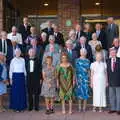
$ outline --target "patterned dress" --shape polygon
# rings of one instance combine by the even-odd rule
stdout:
[[[56,79],[55,75],[56,77],[55,72],[55,68],[53,67],[49,69],[50,68],[45,67],[44,69],[43,67],[43,72],[45,72],[45,80],[43,82],[41,94],[41,96],[48,97],[49,98],[50,97],[51,98],[56,97]],[[51,85],[51,87],[48,86],[48,81]]]
[[[90,70],[90,61],[88,59],[84,59],[78,58],[76,61],[75,65],[76,69],[76,83],[75,90],[75,94],[78,99],[82,99],[87,100],[89,97],[89,75],[88,71]]]
[[[66,68],[61,66],[57,66],[57,75],[59,83],[60,90],[59,91],[59,95],[61,99],[67,100],[71,100],[73,95],[73,69],[71,65],[70,66]]]

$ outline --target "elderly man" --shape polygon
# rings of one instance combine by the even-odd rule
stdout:
[[[41,84],[40,80],[42,79],[42,74],[40,73],[42,73],[40,61],[39,60],[36,56],[36,52],[34,48],[30,48],[32,49],[29,49],[28,54],[29,56],[26,61],[27,78],[27,83],[28,87],[27,85],[28,91],[28,99],[29,107],[29,111],[32,111],[34,108],[37,112],[39,109],[39,102],[40,86],[40,82]]]
[[[72,40],[67,40],[66,43],[66,48],[62,51],[67,54],[69,59],[69,61],[74,67],[75,62],[75,58],[76,60],[78,58],[78,54],[76,50],[74,49],[73,48],[73,44]]]
[[[76,49],[80,57],[80,52],[79,52],[81,48],[85,48],[87,51],[87,58],[91,61],[89,62],[93,62],[93,58],[91,46],[87,43],[86,42],[86,37],[82,36],[82,38],[81,36],[79,42],[75,48],[75,51]]]
[[[42,32],[46,32],[49,38],[49,35],[53,35],[54,33],[53,27],[52,26],[52,22],[51,21],[47,21],[47,23],[48,27],[42,30]]]
[[[12,28],[12,32],[8,34],[7,38],[11,40],[11,42],[13,42],[17,44],[22,44],[22,35],[21,34],[17,32],[17,30],[16,26],[13,26]]]
[[[63,47],[65,46],[64,37],[63,39],[63,35],[60,31],[59,33],[58,26],[54,26],[53,30],[54,29],[55,42],[56,43]]]
[[[109,89],[109,93],[110,105],[111,107],[109,113],[111,114],[117,112],[118,115],[120,115],[120,59],[116,57],[116,50],[113,48],[111,48],[110,51],[110,56],[112,56],[108,59],[107,64],[108,81]]]
[[[109,17],[107,20],[108,26],[107,24],[106,31],[106,35],[107,45],[108,49],[112,47],[112,45],[114,38],[118,38],[119,36],[119,30],[118,25],[115,24],[114,21],[113,17]]]
[[[7,65],[9,65],[11,60],[13,57],[13,47],[11,41],[12,40],[7,39],[7,32],[3,31],[1,33],[0,46],[0,52],[4,53],[6,57],[7,61],[6,60]]]
[[[95,32],[97,36],[97,39],[101,42],[103,49],[107,50],[107,46],[106,35],[104,30],[102,30],[101,25],[102,24],[98,23],[95,25]]]
[[[23,20],[23,24],[19,26],[19,32],[22,34],[23,44],[25,44],[25,41],[28,36],[29,34],[30,36],[30,30],[31,26],[30,26],[28,17],[24,17]]]
[[[81,36],[86,36],[84,32],[83,32],[81,27],[78,23],[75,28],[76,34],[76,39],[78,42]]]

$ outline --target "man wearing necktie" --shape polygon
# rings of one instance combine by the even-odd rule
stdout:
[[[119,116],[120,114],[120,59],[116,57],[116,49],[112,48],[110,50],[110,57],[107,62],[107,68],[108,78],[109,92],[110,108],[110,109],[109,113],[111,114],[116,112]]]
[[[113,40],[114,38],[118,38],[119,36],[119,28],[117,24],[115,24],[114,19],[111,17],[110,16],[107,20],[108,26],[107,24],[106,31],[107,45],[108,49],[112,47]]]
[[[73,66],[74,68],[75,60],[76,59],[78,58],[78,54],[76,50],[73,49],[73,42],[71,40],[67,40],[66,43],[66,48],[62,51],[68,55],[69,61]]]
[[[6,60],[6,62],[9,67],[10,62],[13,57],[13,48],[12,50],[13,47],[11,42],[8,38],[7,40],[7,33],[4,31],[1,32],[0,46],[0,52],[4,53],[6,57],[7,62]]]
[[[58,26],[54,26],[54,33],[55,39],[55,43],[61,46],[62,47],[66,46],[65,45],[63,34],[60,32],[59,33]]]
[[[85,34],[82,30],[81,26],[78,24],[77,24],[75,28],[76,32],[76,39],[78,43],[79,41],[81,36],[85,36],[83,37],[87,36]]]
[[[102,29],[102,25],[99,23],[98,22],[95,26],[95,31],[97,36],[97,40],[99,40],[101,42],[103,49],[107,50],[107,45],[106,38],[106,34],[104,30]]]

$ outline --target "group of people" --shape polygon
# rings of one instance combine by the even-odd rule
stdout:
[[[107,102],[106,88],[109,87],[109,99],[110,109],[109,114],[116,113],[120,116],[120,56],[119,37],[119,33],[118,26],[114,23],[114,19],[110,16],[107,20],[108,24],[104,30],[101,24],[97,23],[93,32],[89,23],[85,23],[82,30],[81,25],[77,24],[74,29],[71,29],[68,35],[68,40],[64,40],[64,36],[59,30],[57,25],[53,25],[51,21],[47,21],[48,27],[42,30],[40,34],[41,35],[37,34],[36,27],[29,24],[29,20],[26,16],[23,20],[23,24],[18,27],[14,26],[13,25],[11,33],[8,33],[4,31],[1,32],[0,41],[0,112],[5,111],[4,106],[4,96],[7,92],[7,86],[10,86],[10,90],[9,94],[10,100],[9,108],[17,112],[23,111],[27,109],[30,111],[34,110],[39,111],[39,106],[40,96],[43,96],[45,99],[46,110],[46,114],[51,114],[55,112],[54,104],[55,100],[60,100],[62,104],[62,113],[65,114],[66,112],[66,106],[65,108],[66,101],[69,105],[69,114],[72,114],[72,107],[73,99],[77,98],[78,102],[78,108],[81,113],[81,111],[85,112],[87,109],[87,100],[93,95],[93,112],[96,112],[98,107],[99,112],[103,112],[103,108],[107,107]],[[92,90],[93,94],[91,94]]]

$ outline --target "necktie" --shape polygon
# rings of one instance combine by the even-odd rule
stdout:
[[[77,41],[79,37],[79,32],[77,32],[76,39]]]
[[[115,67],[117,66],[115,66],[116,64],[115,58],[114,60],[113,58],[112,65],[112,71],[114,72],[115,71]]]

